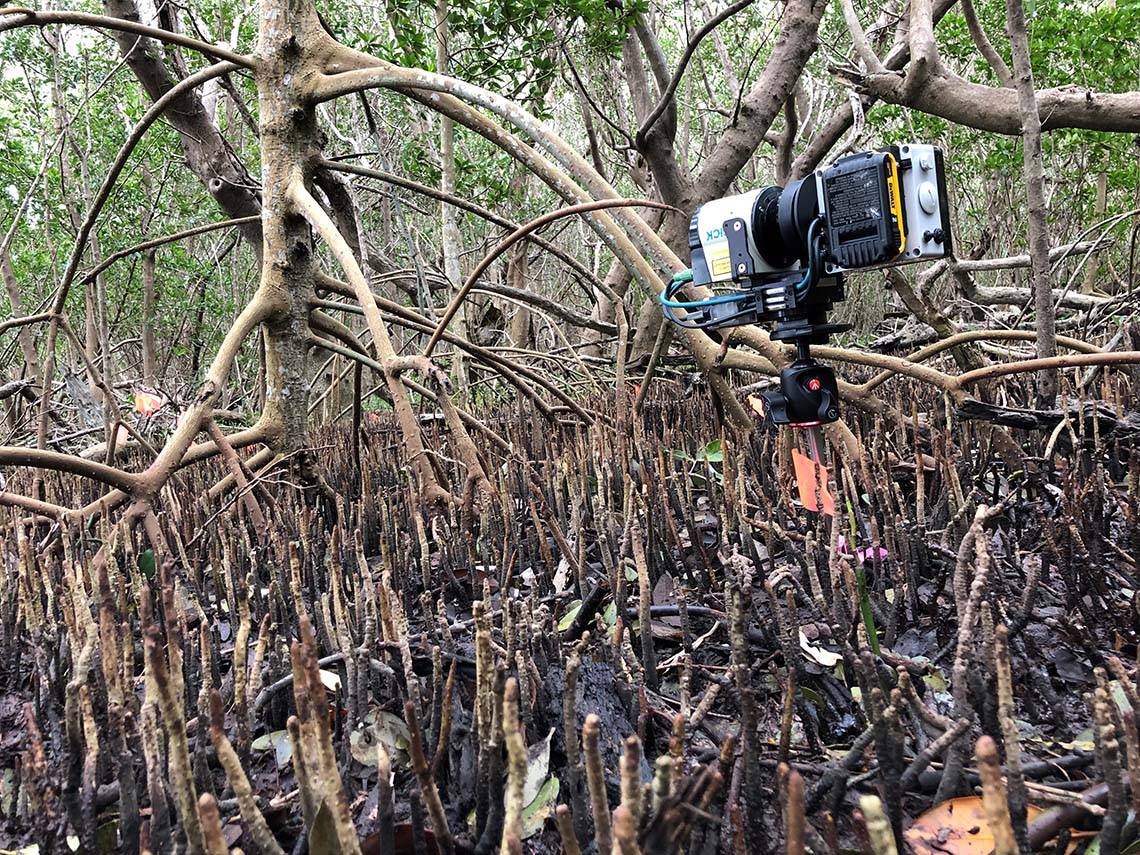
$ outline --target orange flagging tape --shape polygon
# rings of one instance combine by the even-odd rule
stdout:
[[[823,506],[823,512],[832,516],[836,514],[835,502],[828,490],[828,472],[826,467],[818,464],[798,449],[794,447],[791,452],[800,500],[806,510],[819,512],[816,494],[817,477],[815,472],[818,467],[819,496]]]

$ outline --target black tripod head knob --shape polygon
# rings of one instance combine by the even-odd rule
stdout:
[[[831,368],[810,358],[798,360],[780,373],[780,388],[762,393],[771,420],[777,424],[807,425],[835,422],[839,417],[839,396],[836,377]]]

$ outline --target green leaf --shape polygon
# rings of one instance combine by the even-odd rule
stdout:
[[[880,656],[880,644],[865,580],[865,573],[861,567],[855,570],[858,589],[860,608],[871,649],[875,656]]]
[[[583,602],[579,599],[571,602],[566,612],[560,620],[557,626],[558,632],[563,632],[569,629],[580,611]]]
[[[925,674],[922,678],[926,686],[932,690],[938,692],[947,692],[948,684],[945,676],[941,669],[933,668],[929,673]]]
[[[822,697],[819,692],[807,686],[799,686],[798,690],[804,698],[820,706],[822,706],[824,702]]]
[[[880,656],[880,643],[866,586],[865,577],[862,565],[858,564],[855,570],[859,599],[859,605],[871,649],[875,656]],[[847,497],[846,504],[850,535],[850,548],[857,554],[857,541],[855,515],[851,500]]]
[[[638,581],[638,572],[631,558],[623,562],[625,579],[628,582],[634,583]]]
[[[700,457],[710,463],[722,463],[724,459],[722,444],[721,439],[717,438],[706,444],[700,451]]]
[[[552,776],[543,785],[538,791],[533,801],[524,808],[521,815],[522,827],[522,838],[527,839],[540,831],[546,819],[552,814],[554,803],[558,796],[560,787],[559,780]]]
[[[1126,713],[1132,710],[1132,706],[1123,688],[1118,680],[1112,680],[1109,685],[1110,693],[1114,702],[1122,714]]]
[[[148,548],[138,556],[138,566],[140,571],[147,580],[154,579],[156,572],[156,561],[153,549]]]

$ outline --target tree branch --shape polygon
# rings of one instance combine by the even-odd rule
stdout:
[[[327,214],[311,195],[298,178],[288,187],[287,196],[300,214],[307,219],[331,251],[348,278],[356,299],[363,309],[379,360],[384,367],[384,376],[392,399],[394,411],[403,436],[408,461],[417,471],[421,479],[421,487],[431,503],[450,500],[450,494],[439,485],[426,451],[417,421],[405,388],[392,368],[398,358],[374,297],[350,248]]]
[[[889,103],[911,107],[967,127],[1013,136],[1021,134],[1021,117],[1015,89],[975,84],[942,69],[912,91],[906,91],[902,81],[893,75],[853,75],[840,71],[839,76],[848,79],[861,93]],[[1129,133],[1140,133],[1140,92],[1102,93],[1072,85],[1037,90],[1036,95],[1042,131],[1071,128]]]
[[[238,66],[252,69],[256,68],[256,61],[252,56],[244,55],[177,33],[144,25],[139,22],[101,15],[69,11],[38,11],[17,7],[0,7],[0,33],[24,26],[43,26],[57,24],[72,24],[119,31],[154,39],[194,50]]]
[[[1020,117],[1023,154],[1023,171],[1026,189],[1030,267],[1037,330],[1036,351],[1039,359],[1048,359],[1056,354],[1056,315],[1050,283],[1049,240],[1044,183],[1045,179],[1041,135],[1042,128],[1039,107],[1034,89],[1034,79],[1030,55],[1024,10],[1020,0],[1006,0],[1007,27],[1010,39]],[[1053,407],[1058,391],[1058,379],[1054,371],[1043,370],[1037,376],[1037,405],[1039,409]]]
[[[841,9],[847,26],[852,39],[856,54],[863,62],[865,68],[868,73],[881,74],[888,72],[868,42],[863,28],[860,22],[852,0],[840,0]]]
[[[108,486],[131,492],[136,489],[139,477],[99,462],[86,460],[74,455],[47,450],[12,446],[0,446],[0,465],[32,467],[70,473],[101,482]]]
[[[1083,354],[1068,354],[992,365],[954,377],[954,385],[961,390],[972,384],[996,377],[1073,367],[1140,364],[1140,351],[1125,351],[1121,352]]]
[[[689,41],[668,84],[654,108],[645,119],[635,136],[635,140],[638,147],[644,144],[646,136],[671,103],[689,62],[702,40],[722,23],[751,4],[755,0],[738,0],[718,14],[714,16],[699,29]]]
[[[974,341],[1034,341],[1036,336],[1035,330],[966,330],[957,332],[930,344],[908,355],[905,360],[913,363],[922,362],[947,350]],[[1102,349],[1086,342],[1065,336],[1057,336],[1057,344],[1082,353],[1093,354],[1101,353]],[[887,369],[876,375],[859,387],[865,391],[871,391],[895,375],[895,371]]]
[[[55,342],[65,304],[94,225],[131,154],[150,126],[179,98],[199,85],[239,67],[232,62],[224,61],[208,67],[181,81],[156,100],[136,125],[122,146],[89,208],[77,234],[61,280],[54,297],[51,312],[57,316],[49,324],[47,347],[47,358],[45,362],[37,444],[42,447],[46,444],[48,416],[55,365]]]
[[[992,71],[1002,87],[1013,88],[1013,76],[1008,66],[992,44],[984,30],[977,16],[972,0],[960,0],[961,7],[970,33],[978,49],[986,59]]]
[[[933,31],[933,12],[931,0],[910,0],[910,23],[909,36],[911,52],[911,61],[903,80],[904,91],[911,92],[918,91],[940,67],[938,50]]]
[[[581,178],[598,197],[617,198],[616,191],[570,146],[522,108],[493,93],[466,83],[426,72],[402,69],[347,49],[331,66],[350,70],[324,76],[316,85],[317,98],[380,86],[392,88],[446,114],[495,143],[541,177],[544,181],[570,204],[592,201],[590,195],[544,156],[482,114],[452,97],[453,93],[491,110],[519,126],[545,147],[577,177]],[[685,267],[663,241],[639,216],[619,212],[633,234],[628,235],[607,215],[598,211],[587,219],[590,224],[641,285],[654,294],[665,286],[644,255],[658,259],[662,267],[672,272]],[[684,337],[734,424],[743,429],[752,426],[752,420],[715,368],[717,348],[706,335],[689,329]],[[447,94],[430,96],[425,89]]]
[[[443,192],[438,189],[391,173],[334,160],[322,160],[320,165],[325,168],[376,179],[439,200],[468,211],[500,227],[513,230],[518,228],[518,224],[464,198]],[[537,235],[528,235],[527,240],[553,254],[588,282],[594,282],[597,278],[584,265],[567,252],[556,245]]]
[[[602,199],[566,207],[540,216],[521,226],[497,244],[474,268],[448,305],[424,350],[424,356],[429,358],[447,326],[458,311],[463,301],[484,271],[505,251],[532,232],[559,219],[592,211],[622,207],[644,207],[677,210],[668,205],[651,200],[625,199]]]
[[[583,422],[590,423],[600,419],[605,421],[605,417],[583,408],[542,373],[526,366],[514,364],[494,352],[479,346],[453,333],[445,332],[444,340],[453,344],[490,367],[536,404],[546,417],[552,417],[549,406],[518,378],[522,377],[542,388],[581,418]],[[390,317],[392,323],[429,335],[434,328],[434,324],[426,318],[410,309],[374,294],[377,305]],[[340,281],[322,275],[318,280],[322,288],[351,297],[355,296],[354,290]],[[337,321],[317,313],[313,317],[319,328],[322,322],[329,321],[342,327]]]
[[[793,164],[792,178],[802,177],[815,168],[828,154],[854,123],[855,117],[850,100],[845,100],[836,109],[827,121],[819,124],[819,129]],[[910,46],[907,41],[896,38],[895,44],[882,62],[887,72],[896,72],[902,70],[910,58]],[[933,20],[936,25],[958,0],[936,0],[933,12]],[[878,100],[875,96],[864,92],[858,99],[859,111],[865,115]]]
[[[247,216],[196,226],[174,233],[149,240],[118,251],[104,258],[101,263],[78,279],[74,285],[81,287],[93,281],[96,277],[122,258],[202,234],[261,221],[259,216]]]
[[[827,4],[825,0],[788,0],[783,9],[780,34],[764,69],[748,94],[741,99],[736,119],[724,132],[696,180],[696,192],[702,201],[723,195],[760,144],[800,77],[807,62],[817,49],[819,24]]]

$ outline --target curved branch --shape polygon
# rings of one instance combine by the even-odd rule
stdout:
[[[26,26],[42,26],[56,24],[70,24],[122,31],[184,47],[232,63],[236,66],[252,69],[257,68],[254,57],[234,52],[185,35],[145,25],[139,22],[101,15],[70,11],[39,11],[18,7],[0,7],[0,33]]]
[[[868,42],[863,28],[860,22],[852,0],[840,0],[841,9],[855,48],[856,55],[863,60],[864,66],[869,73],[886,73],[887,70]]]
[[[962,344],[974,341],[998,340],[1033,341],[1036,337],[1036,332],[1031,330],[966,330],[954,334],[924,347],[906,357],[907,361],[913,363],[924,361],[944,351]],[[1104,352],[1099,348],[1083,341],[1065,336],[1057,336],[1057,344],[1081,353],[1095,354]],[[896,372],[890,369],[885,369],[857,388],[869,392],[894,376]]]
[[[54,521],[61,521],[65,515],[73,515],[72,510],[66,507],[34,499],[24,495],[3,490],[0,494],[0,506],[17,507],[31,512],[39,517]],[[24,523],[41,521],[34,517],[30,520],[25,520]]]
[[[984,30],[977,16],[972,0],[959,0],[970,33],[977,48],[984,56],[1002,87],[1013,87],[1013,75],[1002,57],[997,52]]]
[[[8,319],[0,323],[0,334],[12,328],[18,328],[27,325],[51,321],[56,319],[60,316],[53,312],[45,312],[43,313],[14,317]]]
[[[338,161],[321,160],[320,167],[376,179],[447,203],[470,212],[500,227],[513,230],[518,228],[518,224],[464,198],[443,192],[433,187],[390,173]],[[598,278],[580,262],[567,252],[556,245],[537,235],[530,235],[527,239],[554,255],[570,267],[587,281],[593,282]]]
[[[96,277],[122,258],[181,240],[210,232],[260,221],[260,216],[247,216],[193,227],[174,233],[149,240],[116,252],[108,256],[97,266],[83,275],[75,284],[81,287],[93,281]]]
[[[607,336],[617,335],[617,327],[596,317],[582,315],[554,300],[526,290],[492,282],[483,282],[472,289],[476,292],[495,295],[525,304],[540,312],[554,316],[572,326],[593,330]]]
[[[683,54],[664,92],[655,106],[635,135],[636,145],[640,148],[645,142],[647,136],[673,99],[689,62],[702,40],[722,23],[751,4],[754,0],[739,0],[711,19],[697,31],[689,41]]]
[[[552,164],[513,135],[468,108],[459,121],[491,139],[538,174],[572,205],[592,201],[589,192],[600,198],[619,199],[616,190],[570,145],[524,108],[497,93],[459,79],[422,70],[404,68],[346,49],[345,53],[361,64],[340,73],[318,75],[311,96],[318,102],[373,88],[388,88],[416,98],[431,108],[452,118],[455,110],[446,95],[486,108],[530,135],[566,169],[586,184],[587,192],[560,170],[549,168]],[[634,247],[622,246],[634,241],[663,268],[675,272],[685,268],[677,256],[639,216],[617,211],[618,218],[627,224],[630,232],[609,229],[614,220],[602,213],[588,219],[600,235],[631,270],[632,274],[647,291],[658,292],[663,286],[657,274]],[[426,92],[442,93],[427,98]]]
[[[61,316],[81,259],[96,221],[130,155],[145,133],[172,103],[186,92],[205,82],[234,70],[239,66],[230,61],[223,61],[210,66],[182,80],[154,102],[133,129],[120,149],[95,197],[79,230],[52,305],[52,313]],[[46,443],[48,415],[51,397],[50,393],[55,367],[55,343],[59,326],[59,318],[53,318],[49,326],[47,356],[44,368],[43,386],[44,392],[41,401],[37,444],[42,447]]]
[[[430,502],[450,501],[450,494],[439,485],[426,451],[417,421],[405,388],[394,368],[398,358],[374,297],[350,248],[328,215],[300,181],[295,179],[288,188],[287,195],[290,201],[321,237],[347,276],[355,298],[363,309],[379,360],[384,367],[384,375],[404,441],[408,461],[419,474],[424,492]]]
[[[852,101],[846,98],[837,107],[828,120],[817,124],[819,129],[793,164],[791,178],[803,177],[820,163],[853,125],[855,118]],[[910,45],[904,38],[896,38],[895,43],[882,62],[888,72],[903,70],[910,57]],[[934,0],[933,20],[936,25],[958,0]],[[872,108],[877,100],[873,95],[863,94],[856,102],[859,111],[864,114]]]
[[[0,465],[32,467],[70,473],[101,482],[109,486],[130,492],[137,487],[138,476],[95,461],[90,461],[74,455],[47,450],[10,446],[0,446]]]
[[[590,195],[554,163],[489,118],[453,97],[452,93],[492,110],[522,128],[551,152],[553,156],[601,198],[617,198],[617,193],[575,150],[521,107],[491,92],[451,78],[397,67],[344,47],[315,87],[314,98],[330,98],[353,91],[381,86],[389,87],[455,120],[493,142],[539,176],[571,205],[592,200]],[[623,217],[633,234],[627,234],[607,215],[600,212],[588,218],[590,225],[641,286],[651,293],[659,293],[665,286],[643,253],[659,261],[662,268],[675,272],[685,267],[663,241],[641,218],[633,214]],[[751,417],[733,394],[725,378],[716,370],[718,348],[706,334],[688,329],[684,337],[719,400],[724,404],[728,417],[738,427],[746,429],[754,425]]]
[[[1140,364],[1140,351],[1125,351],[1106,353],[1063,355],[992,365],[966,373],[954,378],[954,384],[959,390],[971,384],[995,377],[1072,367]]]
[[[910,0],[910,28],[909,35],[911,51],[911,62],[903,80],[904,91],[913,92],[920,90],[923,86],[940,67],[939,54],[933,31],[934,26],[932,0]]]
[[[523,377],[544,389],[587,423],[599,420],[608,421],[606,416],[587,411],[540,372],[535,371],[524,365],[516,365],[493,352],[452,333],[444,333],[444,340],[460,348],[473,357],[486,363],[529,398],[534,400],[545,416],[549,414],[549,407],[519,380],[516,375]],[[408,308],[373,294],[378,306],[392,318],[392,322],[429,335],[434,327],[428,319]],[[318,277],[318,284],[320,288],[354,298],[354,291],[342,282],[323,275]]]
[[[109,512],[117,508],[131,499],[131,493],[120,489],[115,489],[77,510],[63,509],[77,521],[84,521],[90,518],[96,518],[104,509]],[[238,449],[262,442],[270,442],[278,436],[279,432],[277,426],[260,421],[253,426],[225,437],[232,448]],[[181,469],[220,453],[214,441],[192,444],[172,468]],[[25,497],[0,494],[0,504],[10,504],[35,510],[29,503],[35,500],[14,501]],[[252,468],[253,461],[258,459],[259,452],[246,464]],[[271,455],[272,450],[267,449]]]
[[[310,339],[311,344],[368,367],[382,376],[384,372],[383,366],[362,351],[324,339],[314,335]],[[477,429],[502,450],[511,451],[508,442],[465,410],[457,409],[459,417],[467,426]],[[441,396],[407,376],[402,376],[401,380],[408,388],[438,404]]]
[[[846,75],[860,92],[889,103],[906,106],[971,128],[1012,136],[1022,133],[1017,92],[1013,89],[974,83],[940,69],[912,91],[907,91],[899,78],[893,75]],[[1117,93],[1096,92],[1079,86],[1067,85],[1035,91],[1043,131],[1070,128],[1130,133],[1140,132],[1140,91]]]
[[[207,67],[182,80],[154,102],[133,129],[121,147],[92,202],[77,235],[53,305],[53,311],[61,313],[91,232],[100,213],[134,149],[148,130],[174,101],[190,90],[208,81],[234,70],[237,66],[231,61],[223,61]]]
[[[446,309],[424,350],[424,356],[429,358],[444,331],[483,272],[505,251],[532,232],[559,219],[592,211],[623,207],[647,207],[676,210],[673,206],[650,200],[626,199],[602,199],[570,206],[540,216],[521,226],[495,246],[473,269]]]
[[[249,332],[270,314],[270,304],[264,292],[260,288],[234,321],[223,340],[190,407],[186,412],[181,423],[169,437],[159,454],[146,470],[138,476],[138,493],[144,496],[153,496],[178,467],[199,458],[190,459],[191,444],[203,425],[203,420],[210,415],[236,357]],[[249,431],[260,430],[263,435],[270,429],[260,424]],[[210,451],[206,456],[217,452],[216,445],[209,443]],[[234,448],[240,447],[233,436],[228,439]]]

